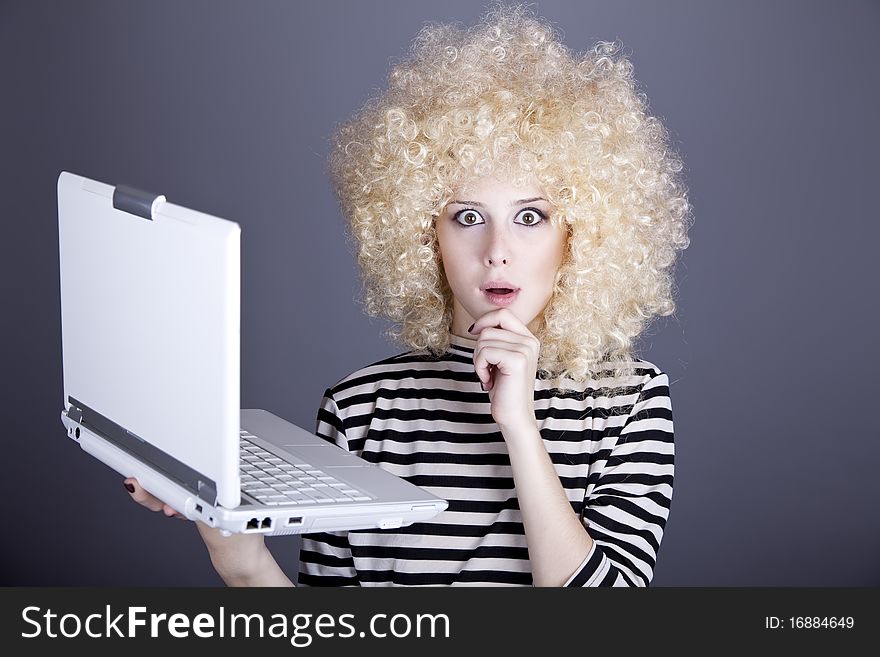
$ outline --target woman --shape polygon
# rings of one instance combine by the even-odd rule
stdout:
[[[650,584],[671,501],[674,449],[668,378],[655,365],[632,356],[633,341],[655,316],[672,314],[672,268],[677,250],[686,249],[690,207],[678,175],[682,168],[656,118],[646,116],[644,97],[637,92],[630,63],[605,42],[581,56],[574,56],[524,6],[494,5],[473,28],[429,24],[419,34],[407,59],[392,69],[388,87],[338,130],[329,169],[358,250],[367,313],[394,321],[390,335],[410,349],[354,372],[326,390],[317,418],[316,433],[449,501],[449,508],[431,521],[395,530],[339,532],[303,535],[300,585],[439,585],[644,586]],[[290,584],[257,534],[224,538],[200,524],[215,567],[228,584]],[[134,499],[155,510],[174,511],[126,479]]]

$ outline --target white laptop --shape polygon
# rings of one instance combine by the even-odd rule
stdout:
[[[169,203],[163,197],[122,186],[113,186],[63,171],[57,181],[58,204],[64,403],[61,419],[69,435],[80,447],[126,477],[136,477],[144,488],[188,517],[230,533],[292,534],[319,531],[395,528],[430,519],[448,507],[446,501],[263,409],[240,409],[240,226],[236,223]]]

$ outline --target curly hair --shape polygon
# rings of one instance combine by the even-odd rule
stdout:
[[[677,251],[687,248],[691,208],[681,176],[682,162],[669,146],[667,132],[658,119],[646,114],[647,100],[632,78],[632,66],[617,43],[601,41],[583,54],[571,54],[551,26],[534,17],[527,5],[494,4],[486,9],[480,22],[472,27],[427,22],[417,36],[407,57],[391,66],[387,89],[370,98],[354,117],[336,128],[329,160],[329,173],[347,223],[347,236],[354,242],[362,277],[364,310],[371,317],[383,316],[395,323],[386,335],[404,346],[438,355],[448,348],[453,299],[440,258],[434,222],[459,186],[486,174],[504,178],[513,184],[536,180],[553,207],[551,221],[568,229],[566,252],[536,336],[541,344],[537,374],[560,390],[573,389],[565,380],[584,382],[610,370],[618,377],[632,373],[634,341],[654,317],[673,314],[673,267]]]

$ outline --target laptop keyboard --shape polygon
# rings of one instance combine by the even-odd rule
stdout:
[[[289,462],[282,459],[249,440],[253,435],[242,429],[240,435],[240,468],[241,490],[262,503],[269,505],[305,505],[369,501],[371,497],[360,491],[299,459]]]

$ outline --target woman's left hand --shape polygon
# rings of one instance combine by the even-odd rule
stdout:
[[[502,429],[536,425],[534,406],[534,391],[540,342],[513,312],[505,307],[485,314],[476,321],[469,332],[478,336],[473,358],[476,372],[489,394],[492,417]]]

